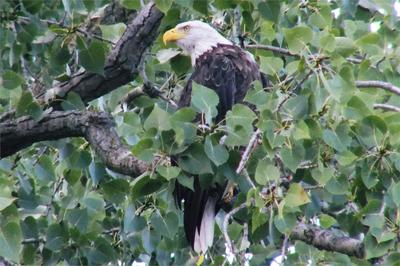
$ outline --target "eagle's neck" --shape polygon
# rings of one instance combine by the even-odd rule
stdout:
[[[196,62],[196,61],[200,56],[216,47],[221,44],[228,45],[232,45],[232,42],[220,35],[216,36],[213,36],[213,38],[202,38],[201,41],[194,42],[188,43],[183,42],[181,43],[180,44],[178,40],[178,45],[184,50],[186,54],[190,55],[191,59],[192,66],[195,66]]]

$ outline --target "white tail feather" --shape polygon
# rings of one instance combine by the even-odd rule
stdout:
[[[194,249],[197,253],[201,253],[203,254],[207,251],[208,247],[212,247],[214,235],[215,213],[215,209],[216,199],[211,197],[207,200],[202,219],[200,228],[196,228],[194,245]]]

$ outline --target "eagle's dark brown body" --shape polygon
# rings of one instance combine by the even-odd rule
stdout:
[[[217,92],[220,101],[218,107],[218,114],[215,120],[218,122],[224,119],[226,114],[232,107],[236,103],[241,102],[244,98],[248,89],[254,80],[259,80],[266,86],[266,79],[260,73],[258,66],[250,54],[239,47],[231,45],[222,44],[218,44],[218,46],[200,56],[196,61],[194,71],[183,91],[179,103],[179,107],[189,106],[191,101],[192,82],[194,81]],[[194,191],[182,186],[177,181],[174,194],[178,206],[184,199],[184,225],[186,236],[192,247],[196,250],[195,244],[196,232],[200,234],[200,230],[203,219],[212,219],[208,222],[214,223],[213,218],[220,208],[224,188],[215,184],[205,188],[200,187],[199,177],[194,177]],[[205,209],[212,207],[212,218]]]
[[[227,111],[231,109],[234,104],[242,101],[250,85],[253,81],[261,78],[258,66],[250,54],[238,46],[220,44],[210,51],[203,54],[197,59],[193,74],[186,85],[179,102],[179,107],[189,106],[191,100],[192,80],[200,84],[216,91],[219,97],[220,101],[218,108],[217,122],[225,117]]]

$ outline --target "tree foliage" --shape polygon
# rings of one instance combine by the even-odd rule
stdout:
[[[204,264],[220,265],[234,257],[236,262],[262,266],[282,254],[286,265],[301,263],[344,264],[395,263],[398,259],[400,216],[400,105],[400,51],[399,18],[394,1],[367,0],[353,1],[197,0],[155,0],[155,6],[146,10],[139,0],[108,1],[104,0],[7,0],[0,3],[0,112],[1,153],[0,168],[0,256],[12,263],[52,265],[61,262],[78,265],[141,261],[151,264],[170,265],[194,264],[199,259],[188,246],[184,236],[182,211],[176,208],[172,193],[176,181],[193,190],[193,175],[199,175],[203,186],[228,180],[238,188],[239,193],[231,200],[232,213],[218,213],[214,245],[205,258]],[[236,104],[222,123],[214,124],[219,97],[208,88],[195,84],[190,107],[176,110],[176,101],[191,72],[190,60],[174,47],[165,47],[159,34],[181,22],[198,18],[211,23],[225,36],[252,53],[270,80],[270,86],[264,90],[257,81],[248,92],[244,103]],[[177,159],[177,166],[171,163],[171,156]],[[132,40],[137,41],[131,46],[124,46]],[[139,33],[150,24],[150,30]]]

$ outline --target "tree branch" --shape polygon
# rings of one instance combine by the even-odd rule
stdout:
[[[224,217],[222,229],[224,238],[226,243],[226,245],[230,254],[237,255],[237,249],[233,244],[228,233],[228,228],[229,220],[238,212],[246,207],[247,207],[247,203],[245,202],[233,209],[228,213]]]
[[[370,80],[366,81],[356,81],[356,87],[361,88],[381,88],[389,91],[394,93],[398,95],[400,95],[400,88],[388,82],[373,80]]]
[[[73,91],[79,95],[85,103],[108,93],[113,90],[121,86],[126,84],[134,79],[138,72],[137,68],[141,61],[145,51],[152,43],[156,37],[158,28],[163,15],[155,6],[155,4],[151,2],[142,9],[134,20],[129,23],[122,37],[117,43],[107,58],[104,68],[104,76],[86,71],[77,75],[65,83],[61,83],[46,92],[44,99],[52,105],[56,105],[57,98],[64,97],[68,92]]]
[[[365,253],[364,248],[362,241],[348,237],[344,236],[340,236],[331,230],[327,230],[321,229],[315,226],[309,225],[299,222],[298,222],[291,233],[290,238],[296,240],[300,240],[319,249],[337,252],[360,258],[363,258]]]
[[[374,104],[373,107],[375,109],[381,109],[385,111],[389,111],[400,112],[400,107],[395,106],[387,104]]]
[[[256,44],[251,44],[244,46],[247,48],[260,49],[275,52],[284,55],[288,56],[299,57],[299,55],[291,52],[288,49],[270,45]],[[351,63],[358,64],[362,63],[363,60],[358,58],[349,57],[345,59]],[[318,54],[312,54],[311,57],[322,59],[329,59],[329,57],[324,55]]]
[[[69,137],[83,137],[87,140],[109,169],[119,173],[133,176],[137,176],[148,170],[148,165],[132,155],[129,149],[122,144],[114,128],[114,121],[107,113],[90,111],[69,111],[65,112],[55,111],[45,115],[38,121],[26,116],[13,120],[8,120],[0,124],[0,159],[12,154],[39,141],[54,140]]]
[[[255,145],[259,135],[261,134],[261,130],[259,129],[257,129],[252,135],[250,140],[244,152],[237,168],[236,171],[237,174],[240,174],[244,168],[246,164],[249,159],[252,149],[253,151],[254,145]]]

